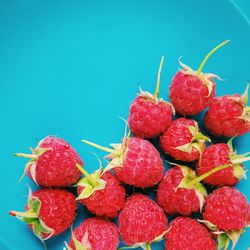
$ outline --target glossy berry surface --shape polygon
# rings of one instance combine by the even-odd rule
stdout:
[[[170,230],[166,235],[166,243],[165,250],[216,250],[216,243],[211,234],[206,228],[205,226],[200,224],[196,219],[192,219],[187,217],[177,217],[171,222],[169,226]]]
[[[189,143],[192,143],[193,139],[193,136],[189,129],[189,127],[194,127],[195,125],[195,121],[190,119],[182,118],[178,118],[180,119],[175,120],[169,128],[164,132],[160,138],[160,144],[163,150],[166,154],[168,154],[177,160],[189,162],[199,159],[200,155],[200,152],[195,148],[193,146],[190,152],[186,152],[182,150],[175,148],[181,146],[182,146]],[[205,144],[203,144],[203,147],[205,147]]]
[[[249,205],[244,195],[239,191],[235,188],[231,187],[222,187],[217,189],[211,194],[207,198],[203,215],[203,219],[209,221],[215,225],[218,229],[226,231],[236,230],[240,230],[249,224],[250,212]]]
[[[67,142],[60,138],[52,137],[48,136],[39,143],[38,147],[48,149],[46,152],[39,156],[36,162],[31,164],[35,164],[35,182],[41,186],[50,187],[66,187],[71,185],[75,183],[80,177],[81,173],[76,167],[76,163],[83,165],[79,155],[77,153]],[[31,176],[30,172],[28,176]]]
[[[101,218],[95,217],[97,218],[91,218],[87,219],[76,228],[73,232],[76,239],[81,243],[83,239],[85,234],[87,233],[87,240],[91,246],[91,250],[117,250],[117,249],[119,242],[119,236],[118,231],[115,224],[108,220]],[[74,250],[76,250],[73,240],[71,239],[69,243],[69,246]]]
[[[114,168],[114,170],[118,179],[127,184],[142,188],[151,187],[157,184],[162,178],[164,169],[163,165],[162,160],[159,153],[155,147],[149,141],[136,137],[128,139],[127,148],[124,154],[123,162],[122,167],[118,167]]]
[[[169,103],[162,100],[157,101],[151,98],[144,97],[139,95],[132,103],[130,107],[130,111],[128,119],[129,126],[131,131],[135,136],[139,136],[145,138],[151,138],[155,137],[159,135],[163,132],[171,125],[172,121],[173,112],[172,108]]]
[[[239,178],[237,178],[234,174],[234,168],[230,158],[231,151],[228,145],[224,143],[217,143],[219,144],[214,144],[206,148],[201,156],[200,160],[197,164],[197,172],[200,176],[201,175],[215,168],[216,167],[226,164],[231,165],[231,167],[223,169],[211,175],[203,180],[205,182],[211,185],[216,186],[232,186],[239,182]],[[243,168],[242,164],[238,165]]]
[[[226,95],[221,97],[217,97],[213,99],[205,116],[204,121],[205,126],[213,135],[217,136],[221,136],[230,137],[242,135],[250,131],[250,121],[242,118],[243,114],[244,105],[239,95]]]
[[[205,109],[209,104],[215,95],[215,86],[214,82],[210,96],[208,88],[204,83],[198,76],[192,75],[187,74],[179,70],[173,78],[170,88],[170,94],[169,92],[170,99],[177,113],[186,116],[196,115]]]
[[[53,237],[60,234],[72,225],[76,215],[77,204],[75,198],[73,194],[65,190],[57,189],[49,189],[45,188],[34,192],[31,196],[36,197],[41,201],[41,205],[39,217],[48,227],[54,229]],[[43,235],[46,236],[48,235]]]
[[[117,217],[119,211],[123,208],[125,201],[125,189],[121,184],[119,180],[110,172],[106,172],[106,173],[102,175],[101,179],[102,179],[106,182],[105,187],[104,189],[95,191],[89,198],[81,199],[80,202],[87,207],[88,210],[92,213],[97,215],[98,216],[106,216],[112,218]],[[77,190],[79,196],[82,191],[83,191],[84,187],[80,186],[78,186]]]
[[[179,188],[177,189],[178,186],[184,177],[182,171],[180,167],[176,166],[167,171],[159,185],[157,191],[157,200],[158,204],[162,207],[167,214],[173,214],[190,215],[194,212],[200,211],[200,205],[199,200],[196,194],[194,189]]]
[[[123,242],[127,245],[133,245],[137,243],[144,243],[152,241],[158,236],[162,234],[166,230],[167,226],[167,219],[162,208],[158,206],[155,202],[148,197],[144,195],[140,194],[134,194],[128,198],[125,204],[124,208],[121,212],[118,218],[118,228],[122,238]]]

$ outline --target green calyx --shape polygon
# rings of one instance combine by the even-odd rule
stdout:
[[[248,102],[248,97],[249,87],[249,83],[248,83],[246,88],[242,96],[241,97],[242,102],[244,106],[243,107],[243,112],[240,118],[250,123],[250,106],[247,106]]]
[[[127,128],[128,126],[127,121],[122,118],[122,119],[126,124],[124,132],[124,135],[121,143],[112,143],[110,144],[111,148],[104,147],[95,143],[86,140],[82,140],[85,144],[89,145],[98,149],[110,153],[104,157],[111,160],[110,161],[108,165],[104,168],[102,173],[104,174],[106,172],[116,167],[121,167],[123,166],[124,158],[125,153],[126,155],[127,146],[129,141],[130,135],[130,131],[127,135]]]
[[[201,181],[195,181],[198,177],[195,171],[185,166],[182,166],[178,165],[181,169],[183,176],[183,178],[179,184],[176,188],[176,192],[179,188],[190,189],[190,190],[192,189],[195,191],[196,195],[199,200],[200,207],[200,211],[202,209],[204,204],[205,198],[207,196],[207,192],[206,189],[202,183],[199,182]]]
[[[199,151],[200,155],[201,155],[205,148],[204,146],[204,142],[209,141],[210,143],[210,139],[206,136],[200,132],[199,131],[198,125],[196,121],[194,126],[189,126],[188,128],[190,132],[192,135],[192,141],[186,144],[176,147],[175,148],[175,149],[180,150],[187,153],[191,153],[193,149],[195,149]]]
[[[204,179],[217,172],[221,170],[229,167],[229,165],[227,164],[225,164],[214,168],[200,176],[197,175],[196,172],[188,167],[180,165],[176,165],[179,167],[180,167],[183,175],[183,178],[179,184],[176,188],[177,191],[179,188],[192,189],[195,191],[196,195],[199,200],[200,207],[200,211],[202,209],[204,204],[205,198],[207,196],[207,192],[205,186],[200,182]]]
[[[103,171],[104,173],[110,170],[115,167],[122,167],[124,159],[124,155],[126,151],[129,138],[124,138],[122,142],[123,143],[119,143],[115,144],[113,143],[109,145],[113,148],[107,148],[91,142],[86,140],[82,140],[82,142],[91,146],[97,148],[101,150],[110,153],[104,157],[111,160],[110,161]]]
[[[18,180],[21,181],[23,179],[28,170],[29,170],[33,180],[34,180],[35,183],[37,183],[36,180],[36,163],[39,157],[43,154],[48,150],[50,149],[46,148],[42,148],[38,147],[34,149],[30,147],[32,154],[16,153],[15,156],[26,158],[28,158],[30,159],[27,163],[25,167],[24,171],[20,179]]]
[[[80,186],[85,188],[83,190],[77,198],[77,200],[85,199],[90,197],[95,191],[102,190],[105,188],[106,183],[107,182],[102,179],[101,180],[102,173],[103,175],[102,167],[101,167],[96,171],[92,174],[90,174],[78,164],[75,166],[86,176],[82,178],[74,185],[76,186]]]
[[[214,234],[218,235],[217,240],[217,249],[220,250],[220,249],[227,250],[231,240],[232,242],[232,250],[234,249],[241,235],[244,231],[243,229],[241,230],[223,231],[219,230],[214,224],[209,221],[205,220],[197,220],[201,223],[205,224],[212,232]]]
[[[29,187],[29,194],[27,208],[28,208],[26,212],[24,212],[10,211],[9,214],[16,217],[20,220],[31,226],[32,229],[34,233],[42,242],[47,239],[51,237],[54,233],[54,229],[50,228],[41,220],[40,215],[41,202],[40,201],[37,197],[32,196],[32,193]],[[43,236],[43,234],[48,234],[48,235],[45,239]]]
[[[145,250],[151,250],[151,245],[152,243],[156,243],[162,241],[164,237],[166,234],[170,229],[168,229],[161,234],[151,241],[149,242],[145,242],[137,243],[131,246],[127,246],[119,248],[118,250],[123,250],[130,249],[141,248]]]
[[[246,173],[244,169],[242,167],[242,163],[247,162],[245,161],[250,161],[250,156],[249,158],[250,152],[241,155],[237,155],[237,154],[233,147],[233,141],[234,137],[230,139],[227,144],[230,149],[230,153],[229,156],[231,164],[231,167],[233,167],[233,171],[234,177],[238,178],[236,179],[246,178]]]
[[[221,80],[221,78],[214,74],[208,73],[202,73],[202,70],[208,60],[211,56],[216,51],[223,46],[229,42],[229,40],[227,40],[221,43],[210,51],[205,57],[199,67],[197,71],[192,70],[191,68],[184,64],[179,60],[180,66],[181,64],[182,69],[181,71],[186,74],[196,76],[200,78],[203,84],[207,87],[208,91],[208,98],[211,94],[213,89],[213,84],[212,79],[215,78]]]
[[[248,102],[248,97],[249,85],[249,81],[244,92],[241,97],[237,96],[232,96],[228,97],[232,100],[235,100],[236,102],[241,104],[243,109],[242,114],[237,118],[244,120],[245,122],[250,123],[250,106],[247,106]],[[247,125],[250,126],[249,124]]]
[[[72,239],[74,243],[75,250],[91,250],[91,245],[88,239],[88,231],[86,231],[81,241],[81,242],[77,240],[77,239],[74,234],[72,229],[71,227],[71,231]],[[73,250],[69,245],[65,242],[66,249],[69,250]]]
[[[241,98],[242,98],[242,101],[244,105],[244,107],[246,107],[248,102],[248,97],[249,87],[249,83],[248,83],[244,92]]]

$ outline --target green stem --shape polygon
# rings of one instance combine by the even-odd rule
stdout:
[[[15,156],[20,157],[32,159],[37,159],[37,155],[31,154],[17,153],[16,152]]]
[[[115,150],[108,148],[102,146],[91,142],[86,140],[81,140],[83,143],[84,141],[84,143],[99,149],[106,152],[113,153],[115,152]]]
[[[11,211],[8,213],[13,216],[23,217],[30,218],[37,218],[40,217],[36,214],[38,213],[27,211],[25,212]]]
[[[227,40],[223,42],[218,45],[209,52],[205,57],[199,67],[197,71],[197,75],[199,76],[202,71],[203,68],[207,61],[213,53],[223,46],[229,42],[229,40]]]
[[[244,157],[246,158],[233,159],[230,161],[234,164],[238,164],[248,161],[250,161],[250,157]]]
[[[161,73],[164,59],[164,56],[162,56],[158,71],[157,80],[156,88],[155,90],[154,97],[158,97],[159,94],[160,84]]]
[[[151,247],[150,243],[147,243],[145,244],[146,250],[151,250]]]
[[[217,172],[218,171],[219,171],[226,168],[230,167],[230,165],[226,164],[219,166],[214,168],[200,176],[194,179],[190,182],[189,183],[190,187],[191,186],[198,183],[204,179]]]
[[[95,187],[96,183],[96,182],[92,176],[90,176],[92,175],[88,173],[80,164],[76,164],[76,166],[78,169],[78,170],[82,172],[88,180],[93,187]]]

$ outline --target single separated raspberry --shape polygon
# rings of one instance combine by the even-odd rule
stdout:
[[[221,165],[227,165],[231,167],[223,169],[215,173],[204,179],[204,182],[214,186],[232,186],[238,183],[241,178],[245,176],[245,172],[242,163],[250,159],[250,157],[247,157],[248,153],[241,155],[237,155],[233,148],[232,143],[232,139],[230,139],[227,144],[225,143],[220,143],[212,145],[206,148],[201,156],[200,160],[197,164],[197,174],[202,175]]]
[[[121,144],[109,144],[114,148],[112,149],[103,147],[97,144],[90,142],[86,140],[81,141],[85,143],[95,147],[99,149],[111,153],[105,157],[111,160],[106,169],[114,169],[116,175],[119,180],[127,184],[142,188],[151,187],[157,184],[161,179],[163,175],[164,167],[159,153],[155,147],[148,141],[138,137],[132,137],[126,136],[126,132]]]
[[[202,222],[210,228],[216,234],[218,234],[218,241],[220,248],[227,249],[231,239],[233,243],[232,250],[239,239],[240,236],[243,232],[245,227],[249,226],[250,212],[250,207],[244,195],[235,188],[226,186],[217,189],[210,194],[207,199],[205,205]]]
[[[118,220],[118,228],[124,243],[132,247],[136,245],[137,247],[141,246],[144,249],[150,249],[150,243],[157,241],[163,238],[166,232],[167,226],[167,220],[166,216],[163,211],[155,202],[145,195],[139,194],[134,194],[128,198],[125,204],[124,208],[119,215]]]
[[[250,106],[247,106],[248,100],[248,95],[249,83],[243,95],[241,96],[237,94],[231,95],[226,95],[221,97],[217,97],[213,99],[205,116],[204,120],[205,126],[213,135],[218,136],[233,137],[242,135],[250,131]]]
[[[169,103],[163,100],[158,98],[160,83],[160,76],[164,57],[162,57],[158,72],[157,82],[156,89],[154,95],[148,92],[142,91],[140,88],[140,92],[134,101],[131,103],[129,116],[128,121],[131,132],[136,136],[151,138],[158,136],[168,128],[172,122],[172,117],[175,113],[173,106]]]
[[[173,214],[190,215],[194,212],[200,211],[203,207],[204,201],[207,194],[206,188],[200,183],[200,178],[197,183],[196,181],[198,177],[195,172],[195,171],[185,166],[177,165],[167,171],[159,185],[157,191],[157,201],[160,206],[164,209],[167,214]]]
[[[201,181],[211,175],[223,169],[229,168],[229,166],[225,164],[214,168],[200,176],[197,176],[196,172],[188,167],[181,165],[170,163],[177,166],[167,171],[159,185],[157,191],[157,199],[160,206],[164,209],[167,214],[179,214],[187,216],[191,214],[202,210],[207,193],[206,188],[202,185]]]
[[[21,157],[30,158],[30,161],[26,165],[24,175],[27,171],[31,179],[39,185],[46,187],[66,187],[71,185],[78,181],[82,173],[77,169],[76,164],[84,165],[83,164],[80,157],[74,149],[66,142],[63,139],[49,136],[40,141],[35,149],[31,148],[32,154],[26,154],[18,153],[15,155]]]
[[[210,141],[210,139],[201,133],[199,130],[197,122],[194,120],[183,118],[179,118],[173,122],[171,126],[166,130],[160,138],[160,143],[162,148],[165,153],[173,157],[174,159],[189,162],[196,160],[198,160],[201,154],[205,148],[205,141]]]
[[[76,165],[79,169],[85,176],[76,183],[78,195],[79,195],[77,199],[84,205],[85,205],[90,212],[99,216],[104,216],[108,217],[113,218],[117,217],[119,211],[123,208],[125,201],[125,188],[121,184],[119,180],[109,171],[103,170],[100,162],[100,168],[92,174],[90,174],[84,169],[80,165]]]
[[[115,224],[106,219],[95,217],[97,218],[91,218],[87,219],[82,223],[72,232],[72,236],[68,245],[66,242],[66,248],[69,250],[116,250],[118,246],[119,242],[119,234]]]
[[[75,198],[73,194],[65,190],[57,189],[46,189],[41,189],[32,193],[30,189],[29,190],[28,202],[25,208],[27,212],[22,212],[10,211],[10,215],[15,216],[19,219],[28,224],[28,225],[33,231],[36,236],[43,241],[51,237],[53,237],[61,233],[71,226],[75,218],[75,212],[77,208],[77,204]]]
[[[202,62],[197,71],[193,71],[191,68],[184,64],[179,61],[182,68],[183,69],[179,70],[173,78],[170,88],[170,98],[173,105],[177,113],[186,116],[195,115],[199,113],[207,107],[215,95],[215,84],[213,80],[211,80],[215,78],[220,79],[219,77],[213,74],[209,73],[202,73],[202,70],[207,61],[212,54],[221,47],[230,42],[227,40],[217,46],[208,53]]]
[[[190,218],[186,217],[177,217],[171,222],[169,226],[169,230],[166,234],[166,243],[165,250],[216,250],[216,243],[211,234],[206,228],[206,227],[202,225],[195,219]]]

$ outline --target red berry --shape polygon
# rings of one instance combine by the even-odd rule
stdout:
[[[124,156],[123,165],[120,167],[113,168],[118,178],[125,183],[131,185],[144,188],[153,186],[157,184],[161,179],[163,175],[164,168],[159,152],[155,148],[149,141],[134,137],[129,139],[127,144],[127,148]]]
[[[111,160],[107,168],[108,169],[114,168],[114,170],[118,179],[127,184],[142,188],[151,187],[157,184],[161,179],[163,175],[164,167],[159,153],[155,147],[148,141],[138,137],[126,138],[126,136],[121,144],[110,144],[114,149],[105,148],[96,144],[83,140],[83,142],[93,146],[110,153],[106,158],[108,158]]]
[[[160,76],[164,57],[162,57],[158,72],[156,88],[154,95],[148,92],[142,91],[140,88],[140,93],[136,99],[132,103],[130,107],[130,111],[128,119],[129,126],[132,133],[136,136],[151,138],[155,137],[159,135],[167,129],[172,122],[172,117],[175,112],[173,108],[172,104],[169,103],[163,100],[158,98],[160,83]]]
[[[208,221],[215,225],[219,230],[228,231],[237,230],[241,230],[249,224],[249,205],[244,195],[235,188],[231,187],[223,187],[217,189],[211,194],[207,198],[203,215],[203,219]]]
[[[197,71],[194,71],[189,67],[180,62],[182,69],[177,72],[172,81],[170,88],[170,98],[173,105],[177,113],[186,116],[195,115],[199,113],[207,107],[213,98],[215,94],[215,84],[212,78],[218,78],[216,75],[208,73],[208,74],[201,72],[206,62],[211,55],[218,49],[227,43],[229,41],[225,41],[217,46],[207,54]]]
[[[173,105],[177,113],[186,116],[196,115],[205,109],[209,104],[215,95],[215,83],[211,79],[204,76],[204,78],[196,76],[194,71],[193,75],[190,70],[184,66],[183,70],[178,71],[172,80],[170,88],[170,94],[169,94],[171,102]]]
[[[62,139],[54,137],[48,136],[39,142],[38,146],[34,149],[32,149],[32,155],[20,154],[15,154],[18,156],[30,158],[32,159],[27,163],[25,172],[28,171],[28,175],[39,185],[46,187],[66,187],[71,185],[75,183],[81,177],[81,172],[77,169],[76,164],[84,165],[76,151],[66,142]]]
[[[146,196],[141,194],[134,194],[128,198],[125,204],[124,208],[121,212],[118,218],[118,228],[121,235],[124,243],[130,246],[140,243],[143,247],[144,246],[155,240],[158,236],[162,236],[167,228],[167,219],[165,215],[163,210],[152,200]]]
[[[197,220],[186,217],[177,217],[171,222],[169,226],[169,230],[166,235],[166,243],[165,250],[216,250],[216,243],[211,234],[206,228],[206,227],[200,224]]]
[[[197,178],[196,172],[187,167],[181,166],[177,166],[167,171],[162,181],[161,181],[157,190],[157,200],[159,205],[164,209],[167,214],[175,214],[190,215],[194,212],[196,212],[202,209],[205,197],[207,195],[205,187],[199,182],[189,186],[187,185],[191,183],[191,181]]]
[[[221,97],[217,97],[213,99],[205,116],[204,122],[206,127],[213,135],[220,136],[230,137],[242,135],[250,131],[250,107],[246,106],[248,97],[247,99],[248,86],[245,92],[242,96],[237,94],[233,95],[226,95]]]
[[[55,236],[61,233],[71,226],[75,218],[75,212],[77,208],[77,204],[75,198],[73,194],[65,190],[55,189],[41,189],[33,193],[30,192],[27,205],[26,206],[26,212],[19,212],[11,211],[10,214],[14,216],[28,224],[33,231],[35,235],[41,239],[47,239]]]
[[[125,188],[121,184],[119,180],[109,172],[102,173],[101,171],[93,173],[91,177],[95,180],[93,185],[89,184],[88,186],[88,180],[86,177],[81,179],[77,184],[78,187],[77,190],[79,196],[78,198],[81,203],[86,206],[89,211],[94,214],[98,216],[106,216],[112,218],[117,217],[119,211],[123,208],[125,201]],[[92,190],[88,194],[85,192],[89,192],[85,189]]]
[[[173,110],[172,106],[168,103],[162,100],[158,99],[153,99],[153,96],[151,97],[146,96],[146,94],[142,93],[133,101],[130,107],[130,111],[128,119],[129,126],[132,133],[136,136],[151,138],[155,137],[159,135],[163,132],[170,126],[172,122]]]
[[[189,162],[199,159],[200,155],[205,148],[205,141],[210,139],[201,133],[200,134],[197,122],[191,119],[179,118],[173,122],[171,126],[166,130],[160,138],[160,142],[161,146],[165,153],[173,157],[174,159]]]
[[[236,154],[231,146],[231,140],[228,144],[224,143],[220,143],[212,145],[206,148],[197,164],[197,171],[200,176],[215,168],[219,166],[227,164],[229,167],[221,170],[215,173],[204,179],[204,182],[214,186],[225,186],[227,185],[232,186],[239,182],[240,178],[245,177],[245,172],[241,163],[246,160],[250,160],[249,158],[245,158],[243,154],[242,156]]]
[[[118,231],[115,224],[108,220],[96,217],[97,218],[91,218],[87,219],[76,228],[73,232],[71,239],[67,248],[71,250],[76,250],[75,241],[79,244],[86,248],[83,249],[100,250],[116,250],[118,246],[119,242],[119,236]]]

